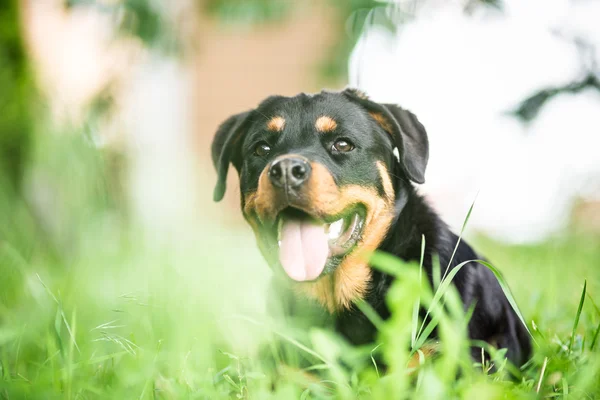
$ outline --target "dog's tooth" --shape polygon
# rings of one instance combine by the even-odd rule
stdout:
[[[343,229],[344,223],[344,219],[342,218],[332,223],[328,226],[327,232],[329,240],[334,240],[338,238],[341,234]]]

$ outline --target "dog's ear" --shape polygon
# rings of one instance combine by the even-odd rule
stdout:
[[[213,197],[214,201],[218,202],[223,199],[226,188],[226,180],[230,163],[233,163],[236,168],[240,169],[240,161],[236,155],[236,149],[244,132],[245,123],[249,120],[250,110],[230,117],[219,126],[211,147],[212,153],[212,160],[218,175],[217,183],[214,190]]]
[[[429,145],[426,130],[414,114],[396,105],[388,104],[380,104],[371,100],[363,93],[355,89],[346,89],[343,93],[353,101],[360,104],[368,111],[370,115],[384,130],[392,136],[395,145],[398,149],[399,155],[399,160],[402,168],[406,174],[413,182],[420,183],[424,183],[425,179],[425,172],[429,155]]]
[[[402,166],[410,179],[415,182],[421,184],[425,182],[425,173],[429,156],[429,144],[427,134],[424,127],[413,113],[396,105],[390,104],[381,105],[386,109],[393,118],[394,122],[391,130],[393,133],[394,141],[398,149]]]

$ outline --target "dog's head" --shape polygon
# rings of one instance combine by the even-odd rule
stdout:
[[[255,109],[230,117],[219,128],[212,146],[212,157],[218,173],[218,181],[213,197],[217,202],[223,198],[229,163],[233,164],[239,173],[242,209],[245,218],[254,230],[262,254],[277,273],[285,273],[293,282],[296,290],[316,299],[331,311],[348,307],[353,300],[365,294],[371,274],[363,253],[375,250],[385,238],[395,214],[395,202],[408,181],[423,183],[428,156],[428,142],[425,130],[413,114],[397,106],[373,102],[356,90],[348,89],[341,92],[322,92],[316,95],[301,94],[294,97],[270,96]]]

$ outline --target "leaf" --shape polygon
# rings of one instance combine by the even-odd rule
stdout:
[[[358,308],[367,318],[375,327],[379,332],[382,327],[384,322],[380,315],[376,312],[371,305],[362,299],[358,299],[353,302]]]

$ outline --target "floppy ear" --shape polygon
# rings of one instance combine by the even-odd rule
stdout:
[[[218,175],[217,183],[214,190],[213,197],[214,201],[218,202],[223,199],[226,188],[226,180],[230,162],[233,163],[239,171],[240,166],[239,161],[235,159],[236,148],[244,131],[242,130],[250,114],[250,110],[230,117],[220,125],[218,129],[212,144],[212,160]]]
[[[354,89],[346,89],[344,92],[349,98],[363,106],[380,126],[392,136],[395,145],[398,149],[399,153],[400,163],[404,171],[413,182],[420,183],[424,183],[425,179],[425,172],[429,155],[429,145],[426,130],[414,114],[396,105],[388,104],[380,104],[370,100],[365,94]]]

